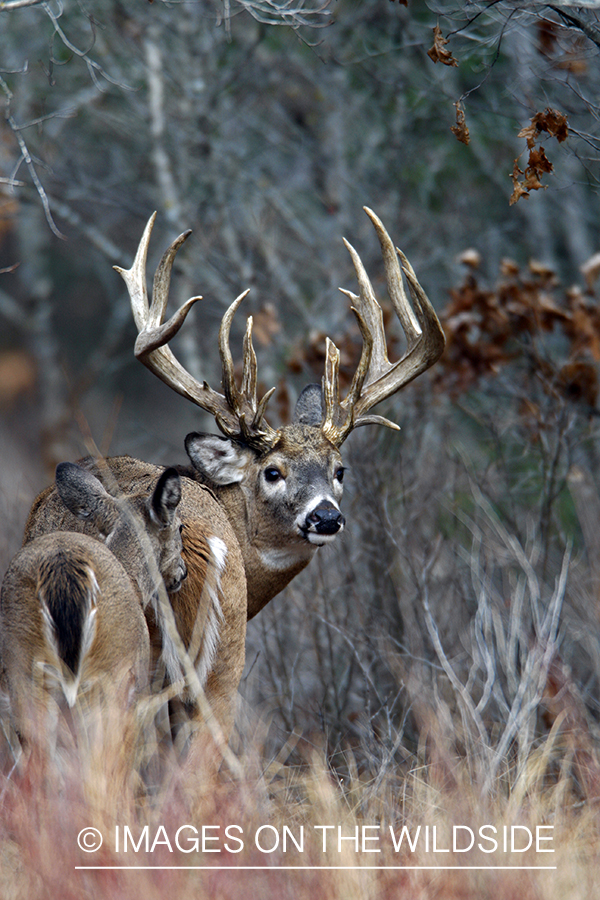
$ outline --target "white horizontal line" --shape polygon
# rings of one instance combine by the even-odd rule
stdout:
[[[505,870],[556,870],[558,866],[420,866],[325,866],[293,866],[248,866],[244,865],[232,866],[209,865],[203,866],[142,866],[133,865],[129,866],[74,866],[76,870],[221,870],[237,871],[252,870],[256,871],[295,870],[305,870],[309,871],[324,870],[458,870],[476,870],[480,871]]]

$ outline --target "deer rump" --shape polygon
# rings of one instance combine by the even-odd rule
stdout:
[[[12,560],[3,583],[0,604],[0,648],[4,669],[3,674],[15,729],[26,742],[34,739],[36,730],[44,727],[48,694],[60,705],[73,706],[80,695],[95,692],[108,702],[127,707],[135,695],[146,687],[148,679],[149,645],[148,630],[137,594],[125,569],[101,543],[84,534],[45,534],[28,543]]]

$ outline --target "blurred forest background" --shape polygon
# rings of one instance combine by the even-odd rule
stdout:
[[[0,442],[0,575],[19,546],[28,506],[62,459],[77,459],[95,444],[103,454],[127,453],[155,463],[185,463],[184,436],[193,429],[215,430],[214,423],[151,376],[132,356],[135,333],[124,285],[112,265],[129,267],[146,220],[157,209],[149,269],[179,231],[194,231],[176,260],[172,307],[199,292],[203,297],[172,346],[188,370],[218,388],[217,328],[224,310],[243,288],[252,288],[244,307],[254,315],[260,376],[266,388],[277,384],[270,420],[285,420],[302,385],[321,378],[325,334],[341,347],[343,370],[351,374],[359,351],[359,336],[338,287],[354,289],[354,273],[341,236],[355,245],[386,303],[379,245],[361,206],[373,207],[408,258],[443,320],[449,343],[444,360],[383,410],[403,430],[361,429],[348,440],[347,529],[335,548],[329,548],[250,624],[244,692],[250,707],[267,715],[270,745],[324,746],[343,772],[348,746],[362,767],[386,765],[419,746],[434,700],[450,744],[462,752],[477,743],[482,777],[492,781],[512,752],[517,765],[560,719],[579,751],[592,752],[598,737],[600,577],[597,403],[600,321],[595,285],[600,265],[599,17],[596,4],[368,0],[135,0],[8,0],[0,6]],[[240,355],[244,315],[238,316],[231,341]],[[402,353],[401,331],[390,321],[390,342]]]

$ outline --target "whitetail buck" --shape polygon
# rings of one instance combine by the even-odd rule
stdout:
[[[13,559],[5,575],[0,596],[0,653],[3,687],[9,696],[10,713],[15,730],[25,744],[35,743],[37,729],[44,727],[49,707],[55,712],[63,697],[70,708],[82,695],[87,704],[102,693],[110,705],[126,706],[134,693],[147,685],[149,673],[149,635],[143,610],[148,604],[157,608],[162,579],[171,592],[177,591],[186,576],[177,508],[181,497],[180,478],[175,469],[166,469],[149,491],[145,490],[120,499],[111,496],[90,472],[70,462],[57,466],[56,485],[60,501],[99,538],[68,532],[45,533],[28,543]]]
[[[293,423],[274,430],[264,416],[273,388],[258,400],[256,359],[251,340],[252,321],[249,317],[244,344],[241,390],[236,386],[228,336],[233,316],[248,292],[241,293],[224,315],[219,333],[223,394],[197,382],[179,363],[167,345],[200,297],[191,298],[164,324],[173,260],[190,232],[180,235],[165,253],[155,273],[152,300],[149,306],[146,284],[147,250],[156,213],[148,222],[131,270],[117,268],[127,284],[138,333],[134,354],[172,389],[213,415],[223,436],[191,433],[184,442],[193,467],[184,470],[182,509],[184,553],[189,573],[188,581],[172,602],[178,628],[217,718],[227,731],[231,723],[233,704],[244,663],[245,623],[290,582],[309,562],[320,547],[334,540],[344,527],[340,505],[344,470],[339,448],[353,429],[366,424],[396,425],[368,411],[436,363],[445,345],[440,323],[407,258],[395,247],[378,217],[366,208],[381,243],[389,295],[407,340],[407,353],[396,363],[388,360],[382,312],[358,253],[346,242],[358,276],[359,295],[343,291],[351,300],[363,341],[362,354],[346,398],[340,400],[338,379],[339,351],[327,338],[325,372],[321,386],[309,385],[298,398]],[[145,462],[123,457],[106,460],[111,472],[122,488],[149,478],[158,470]],[[26,541],[44,529],[42,510],[52,499],[51,488],[35,504],[26,527]],[[406,295],[401,272],[405,274],[413,306]],[[103,477],[91,460],[86,463]]]

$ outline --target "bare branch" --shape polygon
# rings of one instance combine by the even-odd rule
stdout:
[[[75,109],[65,109],[67,110],[54,112],[31,120],[20,126],[16,126],[16,130],[23,131],[31,127],[36,126],[53,119],[62,118],[66,119],[76,117],[77,113]]]
[[[97,227],[86,222],[75,209],[54,197],[50,197],[52,208],[64,221],[77,228],[80,234],[84,234],[92,245],[98,249],[112,264],[116,260],[126,262],[126,256],[122,248],[118,246]]]
[[[93,20],[90,16],[90,26],[92,30],[92,40],[90,46],[85,50],[81,50],[70,41],[60,26],[58,20],[62,14],[62,9],[58,16],[54,14],[48,3],[44,3],[43,8],[54,26],[55,32],[60,38],[65,46],[74,54],[85,61],[91,78],[99,91],[103,92],[104,89],[98,80],[98,74],[109,83],[128,91],[134,91],[135,88],[118,81],[110,76],[95,60],[91,59],[88,55],[95,43],[95,33]]]
[[[164,66],[160,44],[153,28],[144,43],[148,82],[148,97],[150,117],[150,128],[153,144],[151,153],[158,183],[162,196],[163,205],[171,222],[176,225],[182,218],[181,203],[171,161],[165,147],[166,118],[165,113]]]
[[[283,25],[296,29],[303,27],[322,28],[330,24],[329,18],[331,14],[327,8],[332,0],[323,0],[314,7],[306,7],[306,0],[287,0],[283,3],[276,0],[235,0],[239,5],[254,18],[263,24],[272,25]],[[230,6],[227,17],[231,16]]]
[[[4,93],[7,98],[7,106],[5,119],[9,127],[13,133],[21,151],[21,160],[25,163],[40,198],[48,224],[55,235],[59,238],[64,240],[67,238],[60,231],[56,225],[53,218],[47,194],[40,180],[36,170],[30,153],[21,133],[21,129],[17,124],[10,112],[10,104],[12,97],[12,93],[3,78],[0,75],[0,88]]]
[[[600,48],[600,29],[589,22],[583,19],[581,14],[583,10],[570,8],[568,13],[565,9],[555,5],[549,4],[549,8],[553,10],[561,19],[565,24],[574,28],[580,31],[593,43]]]
[[[9,12],[16,9],[35,6],[43,6],[45,1],[46,0],[0,0],[0,12]]]

